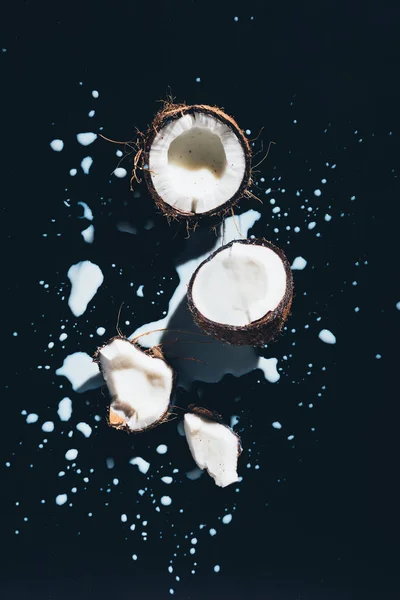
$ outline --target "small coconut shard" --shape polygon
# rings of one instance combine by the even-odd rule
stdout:
[[[174,373],[172,369],[163,358],[158,348],[156,356],[149,352],[145,352],[137,345],[122,337],[116,337],[109,341],[96,352],[94,359],[99,365],[112,400],[109,413],[109,425],[116,428],[136,432],[151,428],[164,421],[168,414],[174,382]]]
[[[238,481],[237,467],[238,457],[241,451],[241,446],[239,437],[227,426],[218,422],[208,418],[200,413],[186,413],[184,419],[184,428],[187,441],[193,458],[200,469],[206,469],[209,474],[215,481],[216,485],[223,487],[228,486]]]
[[[189,225],[196,225],[200,217],[224,216],[244,195],[249,194],[249,187],[251,183],[251,151],[246,136],[233,119],[218,108],[205,105],[191,105],[165,103],[163,108],[156,116],[144,141],[144,150],[141,157],[146,183],[157,205],[167,217],[185,221]]]
[[[202,263],[193,274],[188,287],[188,304],[197,325],[206,333],[222,341],[235,345],[244,345],[261,346],[273,340],[281,330],[290,312],[293,294],[293,278],[289,263],[283,251],[265,239],[245,239],[234,241],[220,248]]]

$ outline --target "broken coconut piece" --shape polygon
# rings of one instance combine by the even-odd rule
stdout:
[[[244,195],[250,196],[249,188],[251,181],[251,150],[246,137],[233,118],[218,108],[205,105],[191,105],[165,103],[164,107],[156,116],[145,139],[141,159],[146,183],[157,205],[167,217],[184,220],[189,224],[195,225],[200,217],[224,216]],[[136,171],[136,163],[133,176]]]
[[[184,421],[184,428],[187,441],[193,458],[200,469],[206,469],[210,476],[214,479],[216,484],[221,487],[225,487],[238,481],[237,466],[238,457],[242,451],[241,447],[240,438],[227,426],[215,420],[214,415],[205,409],[193,409],[195,412],[185,414]]]
[[[234,345],[263,345],[273,339],[280,331],[290,312],[293,294],[293,278],[289,263],[283,251],[264,239],[244,239],[234,241],[222,247],[210,255],[195,271],[188,286],[188,304],[196,324],[206,333],[218,339]]]
[[[114,337],[96,351],[94,359],[99,365],[112,400],[110,406],[109,425],[116,428],[137,432],[156,426],[166,418],[168,414],[174,382],[174,372],[164,359],[161,352],[157,347],[145,352],[136,344],[123,337]]]

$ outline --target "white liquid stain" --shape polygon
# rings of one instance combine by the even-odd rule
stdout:
[[[130,459],[129,463],[137,466],[139,470],[142,474],[146,474],[148,471],[150,467],[150,463],[145,460],[141,457],[135,457],[131,459]]]
[[[119,167],[115,169],[113,173],[117,178],[122,178],[126,177],[127,173],[127,170],[121,167]]]
[[[66,397],[59,402],[58,407],[58,415],[60,419],[60,420],[65,422],[69,420],[71,418],[72,414],[72,402],[70,398]]]
[[[67,274],[71,282],[71,290],[68,304],[72,312],[76,316],[81,316],[86,310],[88,304],[92,299],[103,282],[104,278],[102,271],[97,265],[89,261],[83,261],[71,266]]]
[[[295,258],[291,266],[291,269],[294,270],[302,270],[306,267],[307,263],[307,260],[300,256],[299,256]]]
[[[83,216],[79,218],[84,218],[91,221],[93,220],[93,213],[88,204],[82,201],[79,201],[78,204],[79,205],[83,207],[83,212],[84,210]]]
[[[43,431],[47,433],[53,432],[55,427],[53,422],[51,421],[47,421],[43,423],[42,427],[42,431]]]
[[[327,344],[335,344],[336,342],[336,338],[334,335],[330,330],[327,329],[323,329],[319,332],[318,336],[320,340]]]
[[[80,422],[76,425],[76,429],[82,433],[85,437],[85,438],[89,438],[92,432],[92,429],[90,425],[84,422]]]
[[[78,455],[78,450],[76,449],[71,449],[66,452],[65,457],[68,461],[72,461],[76,459]]]
[[[58,506],[61,506],[67,502],[67,494],[60,494],[56,497],[55,501]]]
[[[93,243],[94,239],[94,234],[95,230],[93,225],[89,225],[85,230],[81,231],[81,234],[83,238],[86,243]]]
[[[97,138],[97,134],[96,134],[92,132],[84,132],[86,133],[81,133],[77,134],[77,141],[83,146],[87,146],[93,143]]]
[[[81,161],[81,167],[83,171],[85,174],[89,174],[90,169],[93,163],[93,161],[92,157],[88,156]]]
[[[271,383],[276,383],[280,379],[280,375],[277,370],[277,366],[278,360],[277,358],[269,358],[259,357],[258,364],[256,368],[258,368],[262,370],[266,379]]]
[[[37,414],[35,413],[30,413],[32,414],[28,414],[28,415],[26,418],[26,423],[31,424],[35,423],[37,422],[39,418]]]
[[[55,139],[50,142],[50,147],[51,147],[53,151],[59,152],[63,150],[64,146],[64,144],[63,140],[59,139]]]
[[[103,386],[103,379],[100,373],[98,366],[87,353],[81,352],[77,352],[67,356],[64,360],[62,367],[56,370],[56,375],[65,376],[70,382],[74,391],[81,393],[93,389]]]

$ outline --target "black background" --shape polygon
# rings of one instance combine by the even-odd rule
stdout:
[[[237,381],[232,377],[208,391],[211,399],[242,393],[247,399],[246,414],[259,415],[251,436],[263,441],[264,422],[285,419],[302,430],[295,458],[272,440],[265,444],[266,477],[249,475],[242,493],[240,514],[212,546],[206,539],[203,550],[223,566],[218,577],[205,568],[176,587],[175,597],[192,598],[214,597],[291,599],[396,598],[396,540],[392,537],[395,477],[389,461],[396,453],[394,438],[389,434],[396,388],[389,383],[395,357],[390,340],[399,317],[391,256],[396,253],[398,236],[397,143],[398,111],[399,9],[368,2],[271,3],[257,2],[86,2],[82,3],[15,2],[3,9],[1,46],[8,50],[1,57],[4,150],[1,207],[3,253],[2,270],[5,305],[3,317],[5,348],[2,436],[4,461],[16,452],[13,467],[2,474],[2,598],[104,598],[116,593],[119,598],[168,598],[169,582],[161,543],[148,550],[139,568],[133,571],[130,546],[104,516],[91,524],[78,510],[70,516],[39,506],[36,499],[56,494],[49,476],[52,459],[65,448],[53,441],[53,455],[34,457],[35,469],[28,468],[40,438],[21,421],[20,410],[53,404],[54,383],[37,374],[38,351],[48,343],[48,331],[60,321],[60,305],[37,291],[39,278],[56,284],[73,262],[80,260],[84,248],[76,225],[63,211],[65,171],[47,145],[54,137],[71,138],[87,128],[88,91],[101,90],[101,119],[92,123],[115,139],[131,139],[135,126],[145,127],[169,89],[178,101],[210,103],[225,107],[245,129],[250,121],[253,133],[264,126],[263,140],[278,140],[272,159],[286,180],[307,182],[306,164],[339,156],[343,167],[335,189],[337,215],[348,208],[349,191],[361,198],[320,244],[291,236],[290,256],[315,256],[313,273],[304,271],[291,325],[304,323],[298,314],[314,305],[327,319],[340,342],[331,352],[304,339],[305,361],[329,363],[327,402],[315,415],[319,441],[310,437],[295,407],[307,386],[291,385],[292,375],[281,381],[269,408],[260,408],[253,373]],[[136,221],[140,226],[150,217],[157,225],[142,238],[116,235],[114,223],[132,209],[121,200],[129,197],[122,183],[103,193],[101,169],[110,168],[105,158],[94,166],[94,177],[72,182],[68,195],[95,200],[102,194],[112,196],[113,202],[96,213],[96,243],[85,254],[128,269],[138,255],[134,273],[151,289],[153,268],[174,274],[172,259],[184,248],[183,232],[175,228],[173,236],[150,202],[137,208]],[[111,326],[125,291],[110,268],[104,267],[107,285],[98,307]],[[101,468],[110,446],[121,443],[111,431],[99,431],[91,445],[90,466],[96,466],[101,486]],[[165,305],[135,307],[134,326],[159,318],[171,294],[165,293]],[[355,276],[351,267],[356,259],[367,260],[355,300],[340,289]],[[193,515],[213,500],[215,492],[209,483],[191,499]],[[22,524],[14,500],[22,497],[30,520],[21,536],[13,533]],[[41,237],[53,217],[62,236]],[[359,128],[366,141],[358,147],[351,134]],[[270,483],[283,473],[287,482],[281,487]],[[92,351],[77,335],[75,348]],[[99,412],[98,391],[88,396]],[[126,494],[113,509],[118,516],[126,498]],[[289,352],[291,337],[278,342]],[[360,318],[354,318],[353,306],[361,306]],[[292,118],[299,118],[299,128],[293,133]],[[100,501],[93,492],[88,509]],[[62,352],[54,360],[54,369],[62,363]],[[307,306],[301,296],[306,290],[311,298]],[[331,122],[329,140],[321,134]],[[331,272],[323,266],[331,259],[335,266]],[[262,171],[268,184],[268,161]],[[181,494],[192,494],[183,484]],[[288,147],[296,158],[288,158]]]

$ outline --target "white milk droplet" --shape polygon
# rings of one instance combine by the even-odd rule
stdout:
[[[270,382],[273,383],[277,382],[280,378],[280,375],[277,370],[277,366],[278,358],[269,358],[269,359],[260,356],[257,368],[261,369],[264,373],[265,378]]]
[[[72,414],[72,402],[70,398],[66,397],[60,401],[58,407],[58,413],[60,420],[65,422],[69,420]]]
[[[82,217],[79,218],[84,218],[91,221],[93,220],[93,213],[88,204],[82,201],[79,201],[78,204],[79,205],[83,207],[84,212]]]
[[[92,93],[93,98],[98,98],[99,96],[99,92],[97,90],[93,90]]]
[[[232,520],[232,514],[229,514],[225,515],[222,519],[222,523],[225,524],[229,524]]]
[[[167,506],[171,505],[172,501],[172,499],[168,496],[162,496],[160,501],[162,505]]]
[[[140,457],[133,457],[129,462],[130,464],[138,466],[139,471],[144,474],[145,474],[149,471],[150,463]]]
[[[59,152],[63,150],[64,144],[63,140],[59,139],[55,139],[50,143],[50,147],[51,147],[53,151]]]
[[[51,421],[45,421],[42,426],[42,430],[47,433],[54,431],[54,423]]]
[[[272,423],[272,427],[276,429],[280,429],[282,428],[282,424],[279,422],[277,421]]]
[[[168,448],[165,444],[160,444],[156,449],[157,453],[161,454],[165,454],[167,452]]]
[[[306,267],[307,263],[307,260],[300,256],[299,256],[295,258],[291,267],[292,270],[302,270]]]
[[[161,482],[162,481],[167,484],[171,484],[173,480],[174,479],[170,476],[165,476],[161,478]]]
[[[92,432],[92,429],[90,425],[84,422],[81,422],[76,425],[76,429],[82,433],[86,438],[89,438]]]
[[[314,195],[318,197],[321,196],[322,193],[320,189],[315,189],[314,191]]]
[[[55,500],[56,504],[60,506],[66,503],[67,501],[67,494],[59,494],[56,498]]]
[[[89,171],[93,163],[93,161],[92,157],[88,156],[81,161],[81,167],[83,171],[85,174],[89,174]]]
[[[26,418],[26,423],[31,424],[32,424],[38,421],[39,418],[37,414],[33,413],[29,414],[28,415]]]
[[[102,336],[103,336],[106,330],[104,327],[98,327],[96,330],[97,335]]]
[[[68,304],[72,312],[75,316],[81,316],[86,310],[88,304],[92,299],[103,282],[104,278],[103,274],[99,266],[89,261],[83,261],[71,266],[67,274],[71,282],[71,291]]]
[[[141,284],[138,288],[137,293],[136,291],[137,296],[142,297],[144,297],[143,290],[144,286],[142,285]]]
[[[96,134],[92,132],[86,132],[84,133],[80,133],[76,136],[79,143],[84,146],[87,146],[93,143],[97,138],[97,134]]]
[[[93,225],[89,225],[85,230],[81,231],[81,234],[83,238],[86,243],[93,243],[94,239],[94,234],[95,230]]]
[[[127,173],[127,170],[121,167],[119,167],[114,170],[114,175],[118,178],[122,178],[126,177]]]
[[[319,339],[325,343],[330,344],[335,344],[336,342],[336,338],[333,333],[329,330],[325,329],[322,329],[318,335]]]
[[[67,460],[71,461],[76,459],[78,455],[78,450],[76,449],[71,449],[66,452],[65,457]]]

